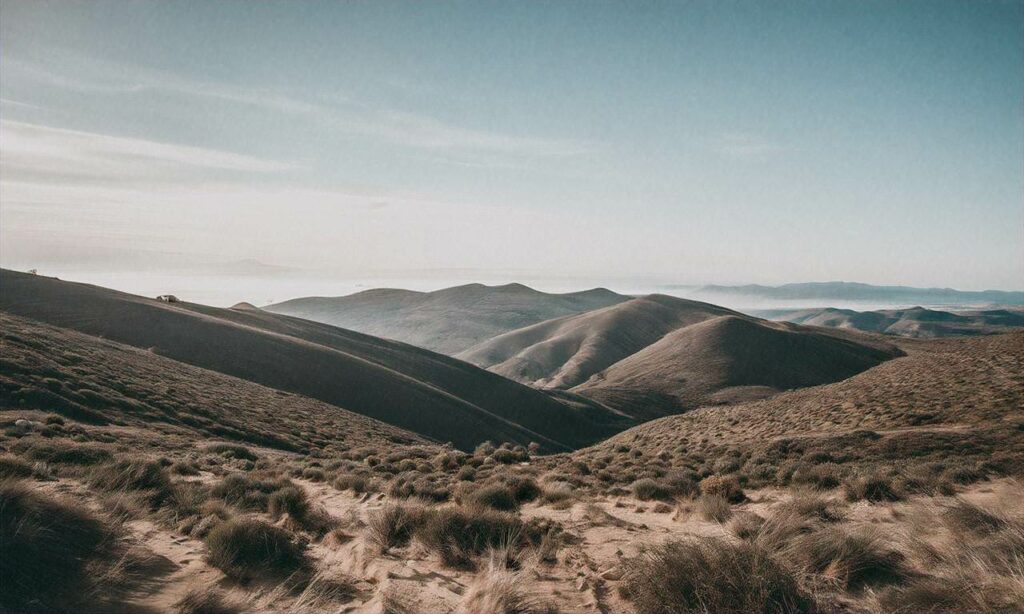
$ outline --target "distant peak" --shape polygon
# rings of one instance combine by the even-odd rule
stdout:
[[[248,302],[242,301],[229,308],[233,310],[248,311],[261,311],[258,307]]]

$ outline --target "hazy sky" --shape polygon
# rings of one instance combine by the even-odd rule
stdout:
[[[0,12],[0,261],[14,268],[164,269],[194,263],[255,259],[265,263],[367,276],[432,269],[471,269],[484,280],[494,271],[587,278],[654,278],[681,283],[777,283],[820,279],[1016,290],[1024,285],[1024,2],[1003,2],[547,2],[59,2],[4,0]]]

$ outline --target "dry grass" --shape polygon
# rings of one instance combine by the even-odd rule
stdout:
[[[456,611],[459,614],[543,614],[554,611],[551,607],[545,604],[532,590],[524,574],[509,568],[500,557],[492,557],[487,566],[475,576],[465,593]]]
[[[11,611],[32,610],[58,610],[76,603],[84,604],[97,597],[98,579],[108,578],[122,555],[118,532],[102,518],[73,503],[38,493],[27,483],[8,480],[0,483],[0,542],[3,552],[0,561],[0,604]]]
[[[175,605],[177,614],[241,614],[245,611],[242,606],[230,600],[220,591],[213,587],[209,587],[201,589],[194,589],[190,591],[180,600]]]
[[[672,541],[648,549],[626,563],[626,575],[620,589],[624,597],[631,601],[640,614],[735,612],[756,612],[768,614],[789,614],[814,611],[813,603],[801,589],[794,575],[774,559],[770,553],[754,544],[742,542],[735,544],[716,538],[695,538],[685,541]]]
[[[211,565],[219,568],[228,576],[241,581],[247,581],[256,577],[272,577],[283,578],[306,570],[309,563],[304,552],[304,547],[297,543],[289,532],[254,518],[233,518],[216,526],[205,539],[208,550],[207,559]]]
[[[703,495],[697,499],[694,510],[701,519],[711,522],[723,523],[729,520],[732,515],[732,509],[728,501],[724,496],[717,495]]]

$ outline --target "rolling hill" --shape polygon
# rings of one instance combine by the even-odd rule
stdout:
[[[541,292],[520,284],[493,286],[471,284],[430,292],[422,292],[394,289],[374,289],[347,296],[299,298],[264,307],[265,311],[298,317],[404,342],[446,354],[453,355],[494,336],[535,323],[567,315],[585,312],[625,301],[630,298],[602,288],[566,294],[552,294]]]
[[[902,354],[895,346],[873,337],[763,321],[714,305],[662,295],[651,295],[586,313],[543,322],[498,336],[461,353],[457,357],[521,382],[552,389],[566,389],[643,420],[708,404],[717,404],[767,396],[782,390],[838,381]]]
[[[735,315],[724,315],[675,330],[654,343],[611,366],[572,391],[620,409],[641,408],[644,413],[628,412],[638,416],[671,413],[704,405],[716,405],[770,396],[781,391],[840,381],[902,355],[902,351],[886,342],[859,335],[832,334],[826,330],[785,323],[776,323]]]
[[[223,309],[185,303],[167,303],[84,284],[3,270],[0,274],[0,311],[147,350],[161,356],[270,387],[316,399],[467,450],[488,439],[526,444],[534,440],[547,450],[572,449],[601,439],[631,425],[631,420],[594,404],[562,402],[554,397],[457,360],[426,350],[326,325],[262,311]]]
[[[1024,328],[1024,313],[1001,309],[950,312],[916,307],[910,309],[894,310],[860,311],[832,308],[776,311],[766,315],[772,319],[814,326],[848,329],[919,338],[930,338],[995,334]]]
[[[723,407],[704,407],[685,414],[658,419],[633,428],[597,445],[574,453],[573,458],[585,461],[600,459],[616,468],[632,454],[645,462],[654,457],[663,458],[670,467],[719,467],[714,471],[735,471],[749,480],[786,482],[797,467],[876,466],[886,471],[905,468],[904,462],[928,465],[932,470],[963,467],[978,461],[995,473],[1018,473],[1024,469],[1024,424],[1020,410],[1024,403],[1024,332],[983,337],[931,340],[900,339],[898,343],[908,354],[836,383],[785,392],[765,399]],[[555,458],[551,462],[564,465],[565,459]]]
[[[117,429],[120,439],[142,442],[150,449],[194,447],[196,441],[226,440],[292,452],[308,453],[314,450],[343,450],[360,446],[429,445],[427,440],[415,434],[317,400],[277,390],[166,358],[153,352],[0,312],[0,410],[45,410],[82,423]]]
[[[500,335],[460,353],[457,357],[515,380],[539,386],[563,389],[578,385],[610,366],[654,343],[675,329],[718,316],[736,313],[718,306],[661,295],[649,295],[587,313],[550,320]]]

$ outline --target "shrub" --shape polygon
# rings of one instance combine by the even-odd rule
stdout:
[[[890,587],[880,593],[879,600],[881,611],[898,614],[932,613],[936,614],[973,613],[997,613],[1019,611],[1019,595],[1007,595],[1002,591],[991,590],[991,587],[980,586],[963,577],[942,577],[930,576],[911,580],[907,585]]]
[[[326,474],[321,468],[313,467],[308,467],[302,471],[302,477],[313,482],[324,482],[326,479]]]
[[[696,511],[702,519],[711,522],[723,523],[731,517],[732,511],[730,504],[722,495],[703,495],[697,500],[696,507]]]
[[[893,501],[901,500],[903,496],[894,486],[893,479],[879,474],[857,476],[843,482],[843,489],[847,500],[851,502],[865,500],[872,502]]]
[[[27,484],[11,480],[0,482],[0,544],[3,552],[0,561],[0,608],[21,611],[22,606],[45,610],[54,609],[67,598],[87,598],[90,581],[101,571],[95,565],[115,560],[117,534],[99,518],[78,505],[33,492]]]
[[[566,482],[554,482],[549,484],[544,488],[540,498],[545,504],[560,506],[560,505],[571,506],[571,502],[575,499],[577,495],[572,485]]]
[[[843,472],[841,467],[835,463],[829,462],[810,466],[801,466],[794,472],[791,479],[792,483],[799,485],[804,485],[823,490],[827,490],[839,487],[841,485]]]
[[[805,492],[796,492],[791,499],[776,506],[775,511],[778,514],[792,513],[802,518],[814,519],[826,522],[837,522],[843,520],[844,516],[837,502],[821,495]]]
[[[551,612],[550,608],[539,602],[537,598],[531,594],[524,576],[520,573],[510,570],[504,565],[492,562],[484,571],[477,575],[469,586],[457,610],[457,614],[540,614]]]
[[[671,499],[674,493],[672,489],[666,485],[651,478],[643,478],[632,483],[630,487],[635,497],[640,500],[645,501],[657,499],[658,500],[666,500]]]
[[[416,526],[422,522],[423,512],[421,508],[410,506],[388,505],[368,515],[368,539],[382,553],[387,553],[391,548],[407,546]]]
[[[337,477],[334,482],[334,487],[339,490],[351,490],[357,494],[367,492],[369,485],[369,479],[365,476],[354,474],[342,474]]]
[[[175,490],[167,473],[158,461],[142,458],[128,457],[94,468],[90,475],[89,482],[94,487],[109,491],[130,491],[143,493],[151,507],[158,507],[173,497]]]
[[[308,567],[303,546],[293,542],[290,532],[253,518],[234,518],[217,525],[207,536],[205,541],[208,549],[208,562],[232,578],[243,581],[262,576],[275,577],[286,577]]]
[[[173,474],[184,476],[195,476],[201,474],[198,466],[195,462],[182,460],[184,461],[177,461],[171,465],[170,470]]]
[[[906,575],[903,555],[885,546],[885,542],[879,534],[874,532],[862,532],[853,534],[834,527],[826,527],[814,532],[798,537],[788,550],[790,559],[808,572],[825,575],[838,582],[845,590],[855,590],[869,585],[892,584],[901,581]]]
[[[284,514],[288,514],[292,518],[300,520],[306,517],[310,508],[305,492],[299,488],[294,486],[289,486],[272,492],[268,499],[268,512],[275,519]]]
[[[764,518],[752,512],[741,512],[734,515],[729,524],[729,530],[740,539],[747,540],[753,539],[759,532],[765,523]]]
[[[639,614],[734,612],[754,612],[766,614],[793,614],[813,611],[813,603],[801,590],[795,578],[766,551],[753,544],[741,542],[735,544],[716,538],[699,538],[686,541],[672,541],[645,549],[640,555],[625,562],[625,574],[620,590],[624,597],[632,601]]]
[[[473,556],[479,555],[489,548],[514,547],[525,537],[523,523],[515,516],[508,513],[490,510],[473,510],[469,511],[455,507],[444,507],[428,510],[422,523],[415,529],[415,535],[419,541],[439,555],[443,564],[454,567],[462,567],[470,564]],[[536,535],[538,541],[541,535]]]
[[[235,458],[243,460],[256,461],[259,457],[248,448],[242,445],[227,443],[213,443],[205,446],[205,451],[211,453],[220,455],[229,458]]]
[[[267,511],[269,495],[277,490],[294,485],[286,479],[272,478],[266,479],[243,473],[233,473],[225,477],[212,488],[211,494],[222,499],[227,503],[243,509],[262,511]]]
[[[969,532],[984,535],[992,534],[1006,527],[1010,523],[1003,516],[971,503],[959,497],[955,504],[946,509],[943,514],[943,520],[954,532]]]
[[[702,480],[699,485],[701,493],[705,495],[719,495],[726,499],[729,503],[741,503],[747,499],[735,476],[711,476]]]
[[[519,502],[526,502],[535,500],[542,492],[540,487],[534,479],[522,476],[505,476],[503,481],[511,491],[514,498]]]
[[[486,508],[502,511],[512,511],[518,509],[519,501],[513,492],[508,486],[496,483],[491,483],[469,491],[462,496],[463,502],[470,506]]]

